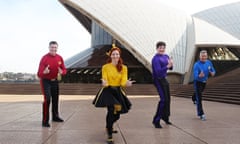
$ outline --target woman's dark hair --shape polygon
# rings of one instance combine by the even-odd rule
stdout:
[[[160,42],[157,42],[156,46],[156,50],[159,46],[166,46],[166,43],[162,41],[158,41]]]
[[[111,55],[113,51],[117,50],[119,53],[121,57],[121,51],[120,48],[116,47],[112,48],[111,49],[108,53],[109,57],[108,58],[107,63],[111,63],[112,62]],[[121,72],[122,70],[123,61],[122,58],[120,57],[117,65],[116,65],[118,72]]]

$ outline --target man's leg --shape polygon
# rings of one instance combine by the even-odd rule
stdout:
[[[195,82],[196,86],[196,91],[195,89],[196,96],[197,110],[197,115],[201,117],[205,114],[204,113],[202,105],[202,93],[204,89],[205,85],[205,83],[199,82]]]
[[[40,84],[42,93],[44,97],[43,103],[42,106],[42,126],[45,127],[50,127],[49,120],[49,113],[50,99],[51,95],[50,90],[51,87],[48,81],[46,80],[40,80]]]
[[[193,104],[196,104],[196,96],[195,91],[192,96],[192,100]]]
[[[155,115],[153,119],[153,123],[156,129],[157,128],[162,128],[160,124],[160,119],[162,118],[164,105],[165,101],[164,92],[163,94],[163,89],[161,87],[159,82],[158,81],[157,79],[154,84],[155,84],[155,88],[156,87],[160,97],[160,101],[158,103],[157,109]]]
[[[53,81],[52,84],[51,92],[52,96],[52,120],[56,122],[63,122],[63,121],[59,116],[59,112],[58,110],[59,106],[58,108],[59,100],[59,88],[58,81]]]
[[[170,105],[171,99],[170,94],[170,90],[168,81],[166,79],[162,79],[160,82],[161,86],[163,89],[164,96],[165,100],[163,111],[163,115],[162,118],[165,122],[167,124],[173,124],[169,121],[170,111]]]

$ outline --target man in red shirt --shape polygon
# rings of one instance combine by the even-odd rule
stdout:
[[[61,77],[61,75],[65,75],[67,71],[65,67],[64,62],[62,57],[55,52],[57,52],[58,44],[56,41],[51,41],[49,44],[49,53],[43,56],[40,62],[37,75],[40,79],[40,84],[42,93],[44,97],[43,105],[43,109],[42,126],[45,127],[50,127],[49,120],[49,110],[50,100],[52,100],[52,121],[59,122],[63,122],[64,120],[59,117],[58,109],[59,97],[59,81]]]

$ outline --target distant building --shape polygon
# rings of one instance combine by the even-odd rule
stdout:
[[[0,83],[10,83],[8,82],[13,83],[31,83],[36,82],[38,81],[38,77],[37,79],[36,74],[25,73],[21,73],[7,72],[2,72],[4,73],[0,73]]]
[[[73,14],[77,20],[81,23],[92,36],[91,47],[83,52],[76,55],[65,61],[66,65],[69,71],[67,75],[64,79],[65,82],[81,82],[92,83],[100,82],[101,72],[101,66],[105,63],[106,57],[105,52],[111,48],[112,42],[116,40],[117,46],[123,48],[123,58],[126,64],[129,68],[129,76],[134,79],[139,83],[151,83],[151,60],[155,52],[155,45],[157,41],[165,41],[167,44],[167,53],[174,58],[174,69],[169,74],[168,79],[173,83],[188,83],[192,81],[192,67],[194,62],[198,57],[198,52],[202,49],[206,49],[209,53],[210,59],[212,59],[219,75],[227,71],[235,68],[239,65],[240,53],[240,40],[226,31],[194,16],[190,16],[183,12],[166,6],[160,3],[156,0],[146,1],[148,0],[94,0],[88,1],[78,0],[59,0],[69,12]]]

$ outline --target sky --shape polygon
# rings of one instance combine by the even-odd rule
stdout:
[[[0,0],[0,18],[1,22],[0,27],[0,72],[8,72],[37,73],[39,62],[42,56],[48,52],[48,45],[49,41],[53,40],[57,41],[59,45],[58,52],[63,58],[65,60],[90,47],[91,41],[91,36],[79,22],[62,6],[58,0]],[[191,14],[213,7],[233,2],[237,2],[237,0],[173,0],[158,0],[161,2],[171,7],[182,10],[189,14]]]

